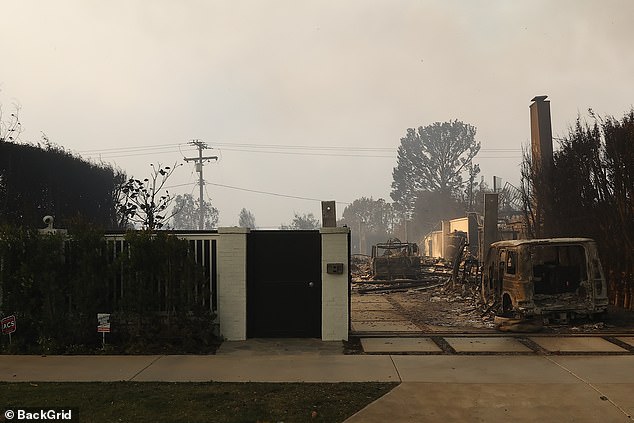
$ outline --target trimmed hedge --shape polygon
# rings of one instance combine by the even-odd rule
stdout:
[[[43,235],[34,230],[4,227],[0,229],[0,316],[16,315],[17,329],[9,346],[7,335],[0,340],[0,348],[6,352],[46,354],[63,353],[85,353],[101,348],[101,335],[97,333],[97,313],[111,313],[111,333],[106,335],[109,351],[130,352],[147,352],[169,350],[188,352],[207,351],[218,342],[214,334],[213,314],[209,310],[209,283],[205,280],[203,268],[197,264],[189,251],[189,242],[163,232],[153,233],[143,231],[127,233],[123,249],[116,253],[112,243],[104,240],[103,233],[87,228],[69,232],[69,236],[55,235]]]

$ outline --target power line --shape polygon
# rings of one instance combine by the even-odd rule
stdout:
[[[310,201],[316,201],[320,202],[324,200],[314,198],[297,196],[290,195],[272,192],[251,189],[216,183],[205,181],[205,185],[211,185],[220,187],[224,188],[237,190],[255,193],[269,195],[294,199],[298,199]],[[164,188],[174,188],[192,185],[194,182],[172,185]],[[347,205],[352,204],[348,202],[337,201],[338,204],[342,204]]]
[[[275,196],[288,198],[305,200],[310,201],[316,201],[320,202],[324,200],[313,198],[305,197],[289,195],[271,192],[250,189],[228,185],[213,183],[208,182],[207,184],[215,186],[243,191],[255,193]],[[337,204],[343,204],[348,205],[352,203],[338,201]]]
[[[164,154],[179,153],[179,150],[167,150],[163,151],[141,152],[130,154],[118,154],[110,155],[94,154],[86,155],[86,157],[98,158],[103,159],[110,159],[127,157],[142,156],[155,155],[160,154]]]
[[[353,151],[376,152],[395,152],[398,147],[372,147],[350,146],[323,146],[299,145],[277,144],[260,144],[238,143],[227,143],[217,142],[213,145],[221,147],[222,146],[238,148],[276,149],[309,150]],[[521,148],[481,148],[480,151],[497,152],[502,152],[521,151]]]
[[[239,148],[277,149],[310,150],[355,151],[362,151],[391,152],[395,150],[393,147],[368,147],[346,146],[325,146],[321,145],[317,146],[305,145],[271,144],[258,144],[236,143],[225,143],[219,142],[213,144],[217,146],[223,146]]]
[[[354,148],[341,149],[339,150],[328,148],[316,149],[318,148],[296,148],[292,146],[285,147],[292,151],[275,151],[264,149],[259,149],[255,145],[250,149],[240,146],[237,148],[223,148],[222,150],[238,152],[243,152],[273,154],[298,155],[321,156],[361,157],[390,158],[397,157],[393,155],[348,154],[336,153],[335,151],[354,151]],[[81,151],[80,154],[90,157],[111,158],[131,157],[145,155],[155,154],[182,153],[181,148],[167,147],[162,147],[158,148],[150,147],[137,147],[135,148],[129,148]],[[360,151],[395,151],[392,149],[378,149],[374,150],[366,149]],[[320,152],[313,152],[310,150],[325,151],[332,150],[332,153]],[[191,148],[184,151],[196,151]]]
[[[397,155],[374,155],[352,154],[341,154],[315,153],[305,152],[307,153],[297,152],[271,151],[260,151],[240,149],[231,149],[223,148],[218,152],[226,151],[254,153],[290,155],[311,156],[340,157],[371,158],[381,158],[396,159]],[[141,152],[130,154],[119,154],[109,155],[95,154],[85,155],[88,157],[103,159],[110,159],[130,157],[155,155],[159,154],[182,153],[184,152],[180,150],[167,150],[165,151]],[[519,158],[523,157],[519,155],[508,156],[478,156],[474,157],[474,160],[485,159],[496,159]],[[184,151],[195,151],[190,149]]]
[[[393,159],[397,157],[394,155],[371,155],[353,154],[331,153],[300,152],[286,151],[268,151],[264,150],[260,151],[256,150],[240,149],[222,148],[223,151],[245,152],[254,153],[275,154],[292,155],[315,156],[343,157],[354,157],[377,158],[388,158]]]
[[[391,147],[368,147],[346,146],[323,146],[275,144],[233,143],[219,142],[213,144],[229,151],[235,151],[258,152],[273,154],[300,154],[296,151],[305,151],[307,155],[326,155],[360,157],[380,157],[391,158],[391,155],[375,155],[357,154],[345,155],[338,152],[387,153],[396,153],[397,148]],[[108,157],[124,157],[136,155],[153,150],[162,153],[176,152],[183,143],[173,143],[168,144],[122,147],[101,149],[83,150],[78,153],[85,154],[92,156],[102,154]],[[501,153],[520,152],[521,148],[482,148],[480,152]],[[117,156],[111,156],[111,154],[117,154]],[[194,150],[190,148],[189,151]]]
[[[212,199],[207,189],[208,182],[207,184],[206,182],[205,187],[205,193],[210,204],[212,203]]]
[[[166,154],[178,152],[181,152],[181,148],[179,144],[163,146],[143,146],[139,147],[117,148],[98,150],[79,151],[78,153],[85,156],[90,157],[112,158],[144,155],[161,154]],[[185,149],[185,151],[194,151],[196,150],[190,147]]]
[[[121,152],[119,151],[137,150],[142,150],[159,149],[169,147],[176,147],[181,144],[170,143],[172,144],[158,144],[142,146],[120,147],[102,149],[82,150],[77,153],[101,153],[110,151],[114,151]]]
[[[391,152],[396,150],[390,147],[370,147],[338,146],[320,146],[277,144],[260,144],[238,143],[212,143],[216,146],[223,146],[237,148],[266,149],[308,150],[327,151],[354,151],[377,152]],[[184,143],[173,143],[169,144],[149,145],[141,146],[119,147],[112,148],[83,150],[77,152],[79,153],[92,155],[102,153],[120,153],[163,149],[168,149],[172,150],[181,146]]]

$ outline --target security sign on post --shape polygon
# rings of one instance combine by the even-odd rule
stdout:
[[[10,334],[16,331],[16,319],[14,315],[13,315],[6,317],[1,320],[2,332],[2,334]]]
[[[100,332],[105,333],[109,333],[110,331],[110,321],[109,323],[110,314],[100,313],[98,313],[97,316],[98,324],[97,331]]]
[[[110,331],[110,314],[102,313],[98,313],[97,316],[98,323],[97,330],[98,333],[102,333],[102,347],[105,348],[105,333],[109,333]]]
[[[16,331],[16,319],[14,315],[12,315],[4,318],[0,321],[2,330],[2,334],[7,334],[9,337],[9,344],[11,344],[12,343],[11,334]]]

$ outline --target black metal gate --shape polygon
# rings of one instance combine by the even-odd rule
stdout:
[[[321,337],[321,240],[319,231],[252,231],[247,239],[247,337]]]

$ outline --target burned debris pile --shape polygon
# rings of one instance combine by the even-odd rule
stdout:
[[[420,255],[414,244],[392,240],[374,247],[371,256],[355,255],[352,259],[352,290],[357,295],[383,295],[402,315],[420,327],[443,327],[449,330],[468,330],[494,327],[502,331],[523,332],[546,330],[552,332],[594,332],[615,327],[604,311],[607,304],[606,286],[601,274],[597,258],[592,254],[591,241],[567,239],[543,241],[509,241],[497,243],[483,264],[469,254],[469,249],[463,244],[456,247],[452,262]],[[510,291],[505,288],[511,281],[523,286],[519,278],[523,276],[537,283],[526,283],[527,290],[535,284],[534,290],[526,293],[521,302],[508,296],[508,292],[521,292],[516,289]],[[518,249],[523,245],[534,246],[532,255]],[[587,277],[580,276],[585,268],[589,268]],[[497,255],[502,248],[505,252],[501,258]],[[523,306],[529,313],[522,313]],[[520,260],[529,260],[524,265]]]
[[[441,260],[419,255],[416,243],[403,243],[396,239],[392,239],[387,242],[373,246],[372,256],[358,254],[353,256],[351,262],[351,269],[354,287],[359,293],[384,292],[400,292],[410,290],[422,290],[437,286],[444,286],[449,280],[451,276],[451,269],[448,263]]]
[[[493,328],[493,312],[483,313],[485,305],[481,299],[479,279],[480,275],[477,260],[467,254],[460,254],[458,266],[449,261],[420,255],[417,249],[410,243],[402,243],[395,239],[374,247],[372,256],[362,255],[353,255],[351,263],[353,293],[360,295],[381,295],[388,294],[388,301],[406,317],[420,327],[471,328]]]

